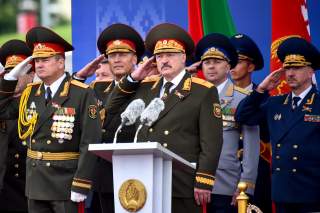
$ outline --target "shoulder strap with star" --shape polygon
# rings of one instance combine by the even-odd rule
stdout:
[[[194,77],[190,78],[192,79],[192,83],[195,83],[201,85],[205,87],[210,88],[215,85],[207,81],[200,78]]]

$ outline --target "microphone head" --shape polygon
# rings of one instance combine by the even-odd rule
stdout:
[[[143,100],[141,99],[135,99],[128,105],[124,112],[120,115],[121,117],[121,121],[122,125],[127,125],[125,126],[131,125],[135,123],[137,119],[141,114],[144,110],[145,108],[145,104]]]
[[[165,107],[165,105],[162,99],[160,98],[154,98],[142,113],[140,117],[140,122],[145,125],[147,126],[151,126],[158,118],[160,113]]]

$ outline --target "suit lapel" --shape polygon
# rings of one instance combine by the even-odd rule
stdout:
[[[191,84],[192,80],[191,79],[191,75],[188,73],[186,73],[178,85],[170,94],[167,98],[165,102],[165,107],[163,111],[160,114],[158,119],[153,125],[162,118],[171,110],[172,110],[175,105],[186,98],[190,93],[191,88]],[[158,89],[159,89],[158,96],[159,96],[161,86],[163,85],[161,84]]]
[[[53,98],[51,103],[50,103],[46,106],[44,106],[44,109],[40,115],[39,113],[38,121],[36,124],[34,131],[35,134],[40,128],[52,115],[57,109],[57,107],[61,107],[65,101],[69,98],[68,95],[70,84],[70,76],[67,75],[67,76],[63,81],[59,87],[59,88]],[[45,97],[44,94],[40,96],[43,98],[43,102],[45,101]]]

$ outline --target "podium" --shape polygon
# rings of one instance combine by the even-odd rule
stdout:
[[[171,213],[172,185],[172,168],[186,170],[195,170],[196,166],[180,157],[157,142],[143,142],[139,143],[119,143],[113,144],[109,143],[99,144],[89,144],[89,151],[100,157],[112,162],[113,166],[114,193],[115,207],[115,212],[118,213],[137,212],[142,213]]]

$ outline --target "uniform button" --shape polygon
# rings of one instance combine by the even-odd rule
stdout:
[[[102,129],[102,133],[105,133],[107,131],[104,129]]]
[[[296,145],[293,145],[293,148],[296,149],[298,148],[298,145],[294,144]]]
[[[50,162],[47,162],[46,165],[48,167],[50,167],[51,163],[50,165]]]
[[[153,132],[153,128],[149,128],[149,132],[152,133]]]
[[[34,167],[37,165],[33,162],[32,165]]]
[[[296,157],[293,157],[294,162],[295,161],[298,160],[298,157],[294,156]]]
[[[14,156],[16,156],[14,157],[18,159],[19,158],[19,154],[17,152]]]
[[[17,168],[19,167],[19,164],[15,164],[14,167]]]
[[[34,139],[33,138],[31,142],[33,143],[36,143],[36,140]]]
[[[281,147],[281,144],[279,144],[275,145],[279,148]]]
[[[243,140],[243,136],[244,135],[240,134],[240,140]]]
[[[51,144],[51,140],[47,140],[47,144]]]
[[[278,155],[277,154],[276,159],[280,159],[280,156]]]
[[[276,171],[280,171],[280,168],[276,168]]]
[[[298,171],[296,169],[292,169],[292,172],[296,173],[294,172]]]
[[[167,147],[168,146],[166,142],[165,144],[164,142],[163,147]]]
[[[19,177],[19,174],[17,173],[16,172],[15,177]]]
[[[165,135],[169,135],[169,131],[167,130],[165,130],[164,133]]]
[[[27,144],[26,140],[25,142],[24,140],[22,143],[23,146],[26,146]]]

